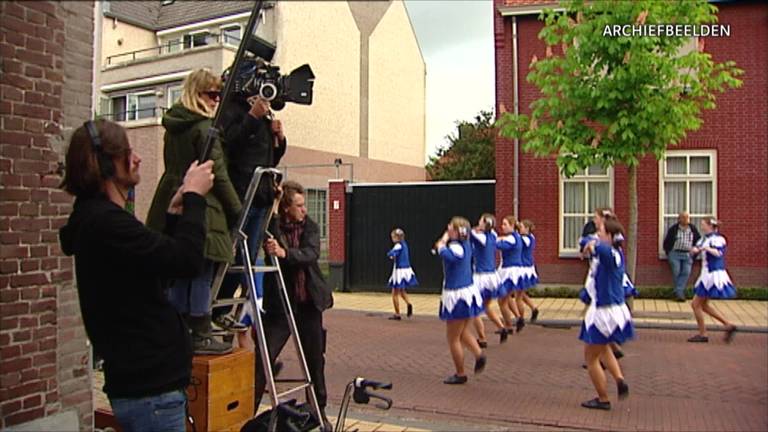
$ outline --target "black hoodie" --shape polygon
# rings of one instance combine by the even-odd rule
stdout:
[[[201,271],[203,264],[203,249],[205,238],[205,198],[193,193],[186,193],[183,198],[183,214],[179,217],[169,216],[166,232],[173,232],[171,236],[148,229],[132,215],[105,197],[76,199],[72,213],[59,234],[63,251],[68,255],[74,255],[77,286],[84,325],[96,353],[104,359],[105,384],[104,390],[110,398],[150,396],[184,388],[189,384],[192,353],[190,336],[182,318],[168,301],[164,279],[176,277],[194,277]]]

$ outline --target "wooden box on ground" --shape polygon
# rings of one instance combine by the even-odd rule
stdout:
[[[215,356],[197,356],[193,357],[192,382],[187,389],[190,413],[194,419],[197,432],[232,430],[239,430],[240,426],[253,415],[254,379],[254,353],[244,349],[237,349],[230,354]]]

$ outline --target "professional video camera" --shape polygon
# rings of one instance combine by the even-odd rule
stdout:
[[[234,96],[241,100],[246,100],[253,96],[258,96],[270,102],[272,109],[277,110],[284,108],[286,102],[308,105],[312,104],[313,86],[315,77],[309,65],[305,64],[295,69],[287,75],[281,75],[279,67],[270,63],[275,51],[275,46],[256,36],[252,36],[248,43],[246,50],[252,55],[242,59],[239,69],[232,75],[230,67],[224,74],[224,78],[228,79],[231,74],[234,80],[232,90]]]

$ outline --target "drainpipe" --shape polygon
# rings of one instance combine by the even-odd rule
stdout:
[[[519,83],[518,76],[519,72],[518,49],[518,36],[516,16],[512,16],[513,68],[513,107],[515,116],[519,115]],[[514,169],[513,180],[513,213],[515,217],[519,219],[519,139],[515,137],[514,142],[513,171]]]
[[[99,1],[94,1],[94,31],[93,33],[94,49],[92,71],[92,86],[90,118],[95,118],[95,114],[100,110],[100,90],[99,86],[101,81],[100,76],[102,48],[102,39],[103,3]]]

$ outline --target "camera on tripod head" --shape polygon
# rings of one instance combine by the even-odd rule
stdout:
[[[288,102],[311,106],[313,93],[314,75],[309,65],[305,64],[295,69],[287,75],[282,75],[279,67],[270,63],[275,51],[275,46],[256,36],[251,36],[246,47],[249,57],[243,58],[237,71],[232,74],[231,67],[224,72],[224,79],[234,78],[233,87],[233,95],[240,100],[244,101],[253,96],[257,96],[270,102],[272,109],[279,111]]]

